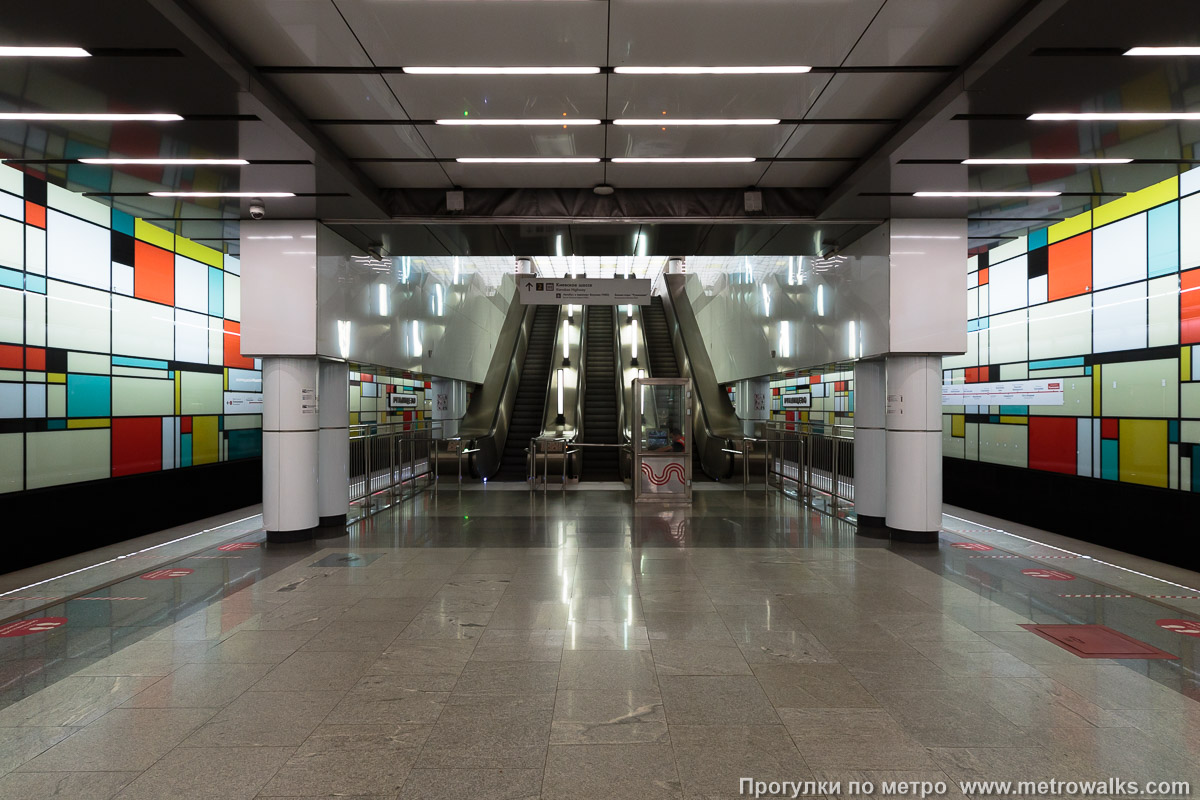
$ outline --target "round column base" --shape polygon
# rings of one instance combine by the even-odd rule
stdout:
[[[319,519],[319,526],[322,527],[343,526],[347,525],[348,515],[344,513],[339,515],[321,516]]]
[[[940,531],[915,531],[903,530],[895,528],[889,528],[890,538],[894,541],[915,544],[927,544],[938,545]]]
[[[306,528],[297,530],[285,531],[267,531],[266,538],[269,543],[293,543],[311,540],[314,536],[315,528]]]
[[[858,522],[857,531],[857,535],[867,538],[878,539],[886,539],[890,538],[889,530],[886,525],[886,518],[871,515],[859,514],[857,518]]]

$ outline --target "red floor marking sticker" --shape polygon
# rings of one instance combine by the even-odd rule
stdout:
[[[1200,600],[1200,596],[1194,595],[1147,595],[1148,598],[1159,599],[1177,599]]]
[[[1178,619],[1160,619],[1155,623],[1160,627],[1180,634],[1189,636],[1200,637],[1200,622],[1190,620]]]
[[[1022,569],[1021,574],[1028,576],[1048,580],[1065,581],[1074,580],[1075,576],[1059,570],[1041,569]]]
[[[1082,658],[1147,659],[1164,659],[1177,660],[1178,656],[1157,648],[1102,625],[1089,624],[1079,625],[1057,625],[1021,624],[1020,626]]]
[[[1126,599],[1135,597],[1135,595],[1125,594],[1059,594],[1059,598],[1119,598]]]
[[[255,542],[238,542],[221,545],[217,549],[220,551],[234,551],[254,549],[258,548],[259,544]]]
[[[48,617],[29,620],[21,620],[0,626],[0,638],[18,637],[48,631],[61,626],[67,622],[67,618],[59,617]]]
[[[989,551],[995,549],[987,544],[964,542],[960,542],[958,543],[952,543],[951,546],[956,548],[969,550],[982,551]]]
[[[193,573],[194,570],[186,568],[165,568],[151,571],[140,576],[143,580],[161,580],[182,577]]]

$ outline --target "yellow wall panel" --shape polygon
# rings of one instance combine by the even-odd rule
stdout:
[[[1092,409],[1092,416],[1100,417],[1101,413],[1101,399],[1102,395],[1101,388],[1101,365],[1095,365],[1093,368]]]
[[[219,443],[218,420],[217,416],[197,416],[193,418],[192,458],[193,464],[199,464],[216,463],[219,459]]]
[[[179,254],[194,260],[220,269],[223,268],[223,254],[211,248],[196,243],[183,237],[175,236],[175,251]]]
[[[999,417],[1000,423],[1006,424],[1028,425],[1028,418],[1025,416],[1015,416],[1005,415]]]
[[[170,251],[174,251],[175,243],[175,234],[137,218],[135,222],[135,238],[145,241]]]
[[[1054,243],[1090,230],[1092,226],[1092,212],[1088,211],[1065,220],[1049,227],[1048,232],[1048,243]]]
[[[67,429],[85,429],[110,428],[110,421],[107,417],[103,419],[72,419],[67,421]]]
[[[1192,362],[1193,348],[1185,346],[1181,348],[1180,371],[1180,381],[1186,381],[1190,380],[1192,371]]]
[[[1178,177],[1171,178],[1098,207],[1092,212],[1093,226],[1096,227],[1125,218],[1176,199],[1179,195]]]
[[[1166,420],[1142,420],[1124,419],[1120,421],[1119,437],[1120,481],[1165,488],[1168,486],[1168,451],[1167,430],[1168,424]]]
[[[951,435],[954,437],[965,437],[965,416],[961,414],[956,414],[952,415],[951,426]]]

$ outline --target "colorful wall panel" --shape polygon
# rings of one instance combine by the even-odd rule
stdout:
[[[350,376],[350,388],[349,409],[351,425],[377,423],[386,423],[424,421],[431,419],[430,406],[426,399],[432,398],[431,383],[422,376],[403,372],[398,378],[375,373],[351,371]],[[413,394],[417,397],[415,409],[388,409],[388,395],[396,392]]]
[[[770,414],[773,421],[807,422],[827,426],[853,426],[854,388],[853,371],[823,373],[805,376],[795,373],[773,379],[771,383],[772,396],[770,404]],[[795,393],[807,393],[811,395],[811,408],[807,410],[783,409],[783,396]]]
[[[944,407],[943,446],[947,456],[1184,491],[1200,491],[1200,372],[1195,368],[1200,332],[1200,172],[1195,170],[971,257],[968,264],[969,348],[967,354],[944,359],[945,384],[1024,379],[1062,379],[1064,394],[1063,406],[1015,407]]]
[[[259,456],[261,452],[261,373],[255,360],[242,357],[239,348],[239,260],[29,175],[0,165],[0,494]]]

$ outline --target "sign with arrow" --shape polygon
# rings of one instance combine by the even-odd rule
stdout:
[[[534,276],[518,276],[518,286],[522,305],[649,305],[652,282],[648,279],[626,278],[565,278],[559,279]]]

